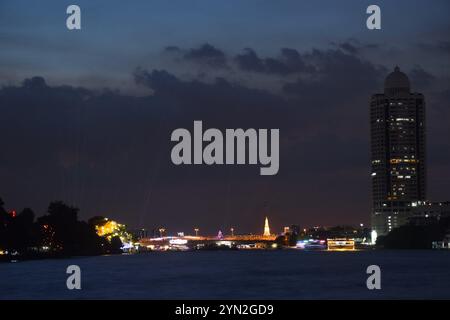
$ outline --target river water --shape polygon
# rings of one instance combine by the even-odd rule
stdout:
[[[0,299],[400,299],[404,298],[417,299],[450,299],[450,251],[395,251],[311,252],[295,250],[263,251],[205,251],[183,252],[157,252],[145,254],[86,257],[56,260],[42,260],[0,264]],[[81,290],[68,290],[66,286],[66,268],[70,265],[78,265],[81,269]],[[367,277],[366,270],[369,265],[378,265],[381,269],[381,290],[368,290],[366,284]]]

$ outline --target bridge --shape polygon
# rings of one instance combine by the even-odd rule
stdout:
[[[179,245],[187,245],[188,243],[192,245],[201,244],[207,244],[212,243],[223,244],[226,242],[231,245],[233,244],[237,245],[241,244],[262,243],[267,243],[275,241],[277,235],[271,234],[270,231],[268,218],[266,216],[264,226],[264,231],[262,235],[253,234],[235,235],[223,235],[220,230],[217,236],[199,236],[185,235],[181,233],[177,236],[164,236],[149,238],[144,238],[139,241],[140,245],[148,247],[156,246]]]
[[[187,244],[189,242],[193,243],[200,242],[209,242],[228,241],[237,243],[260,242],[270,242],[275,241],[277,235],[256,235],[250,234],[248,235],[233,235],[220,237],[214,236],[192,236],[188,235],[184,236],[170,236],[150,238],[143,238],[138,242],[143,246],[155,244],[170,243],[183,243]]]

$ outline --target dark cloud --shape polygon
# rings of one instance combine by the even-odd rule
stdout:
[[[136,69],[133,75],[137,84],[151,89],[151,95],[136,97],[109,90],[96,91],[68,86],[49,86],[41,76],[27,79],[19,86],[4,87],[0,91],[0,110],[3,133],[0,137],[0,194],[9,207],[30,206],[42,213],[50,200],[60,199],[79,206],[83,217],[101,214],[118,219],[132,226],[167,226],[172,231],[188,231],[195,225],[210,233],[220,228],[239,225],[241,232],[258,232],[262,223],[264,202],[269,202],[275,227],[293,223],[304,225],[368,221],[369,215],[368,101],[371,94],[382,90],[383,79],[389,71],[341,49],[325,50],[316,49],[304,54],[292,49],[282,49],[277,59],[260,59],[253,50],[247,52],[256,64],[251,69],[255,72],[282,74],[289,65],[289,70],[303,70],[304,66],[314,65],[314,71],[292,83],[286,83],[281,93],[252,88],[226,78],[219,78],[206,82],[197,79],[186,81],[167,70]],[[202,120],[206,128],[280,128],[280,170],[278,176],[261,177],[256,166],[174,166],[170,160],[170,134],[174,129],[183,127],[192,130],[193,120]],[[448,148],[447,133],[448,95],[443,93],[431,107],[433,143],[430,155],[440,154],[439,148]],[[428,73],[418,67],[411,76],[428,80]],[[438,187],[449,186],[441,181]],[[442,162],[431,162],[441,166]]]
[[[284,85],[283,90],[288,94],[303,97],[314,97],[321,100],[328,101],[330,96],[334,97],[336,102],[343,101],[348,98],[353,96],[362,94],[368,97],[375,88],[381,88],[382,81],[387,72],[385,68],[373,64],[354,55],[346,53],[341,50],[323,50],[313,49],[311,52],[304,55],[305,59],[312,62],[316,67],[317,71],[314,75],[313,79],[306,79],[299,78],[295,83],[288,83]],[[354,91],[350,95],[349,91]],[[323,107],[328,106],[324,103]]]
[[[450,54],[450,41],[440,41],[437,45],[437,49],[442,51],[443,52],[447,54]]]
[[[346,41],[340,43],[336,43],[332,42],[332,46],[333,45],[338,48],[349,54],[354,55],[360,54],[363,51],[367,49],[373,50],[379,48],[379,45],[374,43],[363,43],[357,39],[351,38]]]
[[[413,68],[409,74],[410,79],[414,85],[414,88],[419,89],[419,90],[424,89],[430,86],[435,79],[436,81],[436,77],[419,66],[417,66]]]
[[[42,77],[40,77],[36,76],[38,77],[33,77],[29,79],[25,79],[23,82],[23,87],[26,88],[33,90],[44,89],[48,88],[44,78]]]
[[[434,43],[420,43],[419,42],[418,47],[426,52],[433,52],[446,55],[450,54],[450,41],[438,41]]]
[[[340,145],[350,151],[348,138],[335,136],[332,141],[321,141],[329,134],[325,124],[316,126],[316,110],[262,90],[250,89],[220,78],[210,84],[197,81],[183,81],[164,70],[148,71],[141,69],[135,72],[136,81],[152,89],[153,96],[137,98],[110,91],[97,92],[68,86],[50,87],[39,77],[24,81],[23,86],[3,88],[0,92],[0,109],[6,134],[0,137],[2,148],[0,159],[1,184],[0,193],[10,206],[31,206],[41,213],[51,199],[61,199],[80,206],[83,218],[102,213],[134,226],[154,226],[166,224],[186,230],[194,219],[205,231],[237,223],[244,230],[256,232],[263,214],[263,205],[266,200],[279,212],[279,223],[334,221],[332,217],[324,215],[320,218],[297,213],[303,208],[296,205],[299,190],[304,190],[304,206],[312,207],[312,199],[319,201],[317,193],[307,189],[302,181],[314,180],[317,187],[336,184],[328,179],[335,174],[326,159],[335,155],[334,163],[345,169],[358,162],[349,162],[337,153]],[[279,174],[273,177],[261,177],[254,166],[232,167],[176,167],[170,163],[170,132],[179,127],[192,128],[193,120],[203,120],[205,127],[230,128],[279,128],[281,132],[281,166]]]
[[[259,58],[254,50],[249,48],[246,48],[243,54],[240,54],[235,57],[235,59],[237,63],[239,68],[245,71],[264,72],[265,70],[264,64],[262,60],[262,59]]]
[[[359,52],[359,48],[354,45],[353,44],[348,42],[344,42],[339,45],[340,48],[347,52],[351,54],[357,54]]]
[[[214,67],[219,67],[221,68],[226,67],[226,58],[224,52],[218,49],[207,43],[201,46],[201,47],[189,50],[184,56],[185,59],[195,61],[201,63]]]
[[[163,92],[167,90],[171,90],[179,84],[179,80],[173,75],[164,70],[153,70],[150,74],[148,71],[141,68],[137,68],[134,73],[134,79],[137,84],[141,84],[159,92]]]
[[[176,46],[169,46],[165,48],[164,52],[171,54],[177,54],[180,60],[185,61],[192,62],[197,64],[211,67],[216,68],[227,68],[227,60],[226,56],[224,52],[209,44],[206,43],[196,48],[193,48],[188,50],[184,50]]]
[[[165,47],[164,51],[167,53],[180,53],[183,51],[177,46],[168,46],[166,47]]]
[[[279,57],[275,58],[260,58],[254,50],[250,48],[246,48],[242,54],[236,55],[234,59],[237,64],[238,68],[244,71],[272,74],[285,75],[297,73],[309,73],[314,72],[314,67],[306,64],[299,52],[297,50],[288,48],[283,48],[280,53]]]

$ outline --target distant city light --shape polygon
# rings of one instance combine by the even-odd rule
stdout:
[[[232,242],[230,241],[218,241],[215,243],[219,246],[223,246],[232,247]]]
[[[377,233],[376,230],[372,230],[371,235],[371,240],[372,244],[376,244],[377,237]]]
[[[183,245],[188,243],[188,240],[184,239],[173,239],[169,240],[169,243],[173,245]]]

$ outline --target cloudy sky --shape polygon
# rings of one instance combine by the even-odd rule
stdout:
[[[369,31],[365,24],[368,1],[135,1],[75,1],[82,9],[82,31],[70,31],[65,28],[66,9],[73,1],[41,1],[1,0],[0,5],[0,194],[9,209],[34,208],[37,215],[43,214],[50,200],[62,200],[80,207],[82,219],[97,215],[106,215],[135,227],[166,227],[171,231],[191,231],[194,226],[211,233],[235,227],[238,232],[259,232],[267,213],[276,229],[291,224],[305,226],[368,223],[370,214],[369,145],[369,99],[371,94],[381,92],[385,76],[397,65],[410,76],[413,90],[424,93],[427,101],[428,175],[428,193],[430,200],[450,200],[450,105],[450,29],[448,1],[377,1],[382,11],[382,30]],[[177,128],[192,128],[193,120],[202,120],[205,127],[230,128],[280,128],[280,172],[274,177],[259,176],[259,168],[251,166],[187,166],[175,167],[170,160],[170,133]]]

